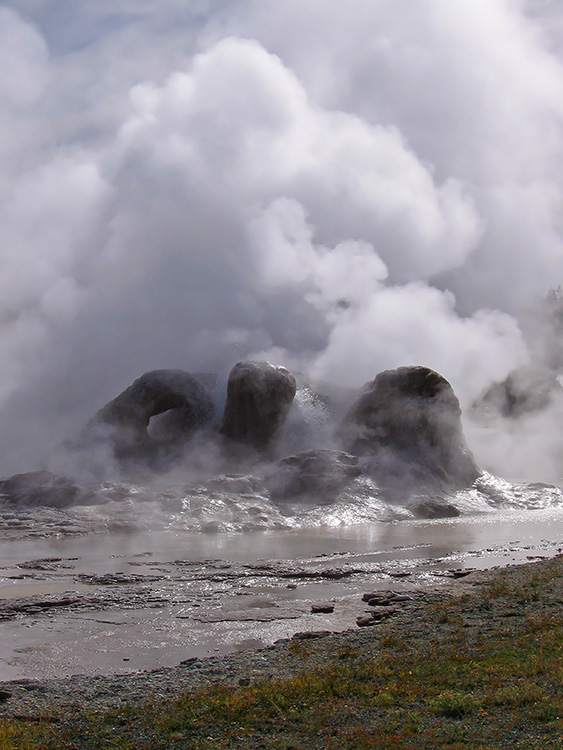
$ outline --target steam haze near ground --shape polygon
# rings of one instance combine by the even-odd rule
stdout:
[[[524,334],[526,316],[544,294],[563,280],[563,11],[559,2],[495,0],[350,0],[204,2],[105,0],[94,3],[51,3],[44,0],[7,1],[0,7],[0,472],[5,475],[46,465],[55,445],[77,433],[90,416],[144,371],[159,368],[226,371],[239,359],[264,358],[321,380],[359,386],[383,369],[418,363],[436,369],[450,380],[464,408],[492,383],[530,360],[530,344]],[[521,428],[500,424],[491,432],[467,430],[479,463],[496,472],[549,480],[561,478],[561,409],[557,407]]]

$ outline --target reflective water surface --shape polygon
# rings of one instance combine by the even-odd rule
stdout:
[[[266,644],[300,630],[316,629],[339,630],[355,626],[355,617],[364,611],[360,593],[371,588],[409,589],[452,585],[447,571],[512,564],[555,554],[563,547],[563,508],[557,505],[537,510],[514,510],[432,521],[407,521],[231,533],[198,533],[171,528],[152,531],[142,530],[6,539],[0,547],[0,680],[85,673],[124,672],[170,666],[188,658]],[[332,614],[311,614],[311,603],[329,601],[335,605]]]

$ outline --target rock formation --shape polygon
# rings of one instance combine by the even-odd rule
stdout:
[[[341,451],[331,450],[310,450],[283,459],[277,462],[264,478],[264,483],[268,489],[273,500],[285,502],[307,501],[322,504],[333,502],[336,498],[361,472],[357,458]]]
[[[348,414],[340,430],[345,449],[351,453],[369,458],[365,463],[369,472],[383,488],[395,489],[402,494],[408,485],[421,488],[440,487],[455,489],[471,485],[480,473],[466,445],[461,426],[459,402],[447,380],[437,373],[425,367],[403,367],[383,372],[365,386],[360,397]]]
[[[214,415],[213,384],[208,378],[178,370],[159,370],[146,373],[99,411],[84,429],[79,443],[69,446],[94,467],[100,460],[105,467],[114,456],[123,472],[137,477],[165,470],[180,460],[190,478],[198,477],[195,493],[198,497],[267,497],[277,505],[276,513],[285,513],[292,504],[329,504],[342,498],[342,493],[366,491],[387,501],[396,502],[420,519],[457,516],[458,511],[447,499],[452,491],[470,486],[480,474],[462,436],[459,403],[449,383],[441,375],[425,367],[405,367],[381,373],[366,386],[335,435],[325,428],[324,449],[317,447],[287,456],[297,433],[289,421],[283,439],[273,441],[288,414],[296,392],[296,380],[287,369],[264,362],[239,362],[230,371],[225,405],[220,429],[209,429],[188,452],[185,445],[195,431],[210,423]],[[110,496],[99,488],[97,474],[84,491],[71,480],[42,471],[0,480],[0,503],[7,505],[41,505],[57,507],[104,501]],[[255,452],[271,446],[267,452]],[[353,484],[362,475],[362,482]]]
[[[179,370],[156,370],[144,374],[125,390],[100,410],[87,426],[85,435],[110,439],[117,460],[142,459],[151,462],[188,440],[194,431],[210,421],[214,413],[214,402],[204,383],[204,378]],[[166,417],[159,425],[155,436],[149,435],[149,426],[152,418],[165,413]]]
[[[413,514],[415,518],[427,520],[434,519],[459,517],[461,513],[454,505],[443,498],[437,497],[415,497],[406,506],[409,511]]]
[[[57,508],[64,508],[93,501],[92,496],[86,491],[81,489],[68,478],[57,476],[45,470],[13,475],[8,478],[0,480],[0,503],[11,506],[37,506]]]
[[[524,367],[514,371],[502,382],[493,383],[481,397],[474,403],[473,408],[478,411],[487,415],[517,418],[527,413],[541,410],[549,406],[555,397],[561,393],[562,388],[555,372],[543,367]]]
[[[294,376],[285,368],[275,366],[268,362],[252,362],[246,361],[237,363],[230,371],[227,387],[227,397],[220,431],[225,437],[260,449],[266,447],[282,424],[293,401],[296,391],[296,382]]]

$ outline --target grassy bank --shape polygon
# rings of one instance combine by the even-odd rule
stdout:
[[[505,570],[463,597],[423,607],[411,621],[390,620],[369,630],[371,648],[358,648],[353,638],[293,641],[290,646],[303,668],[291,678],[279,681],[259,681],[236,687],[208,686],[170,701],[148,702],[95,716],[82,713],[1,719],[0,748],[194,748],[277,748],[285,750],[305,748],[508,748],[563,748],[563,558]],[[326,649],[324,666],[312,666],[312,649]]]

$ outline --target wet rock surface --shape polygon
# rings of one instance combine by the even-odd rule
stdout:
[[[184,659],[176,667],[155,669],[126,675],[100,676],[87,676],[73,675],[61,680],[52,679],[40,680],[19,679],[2,684],[1,688],[7,696],[0,706],[0,715],[23,715],[32,716],[46,709],[57,712],[70,710],[87,704],[90,711],[121,706],[126,701],[150,700],[156,697],[172,697],[182,692],[191,690],[202,684],[218,682],[236,685],[246,685],[258,678],[279,679],[291,676],[300,670],[324,665],[327,659],[342,651],[357,649],[368,655],[370,648],[380,649],[379,637],[385,634],[385,621],[393,616],[393,628],[416,625],[426,605],[444,601],[450,596],[447,592],[417,591],[400,607],[381,607],[385,612],[380,615],[372,612],[357,615],[355,629],[335,633],[335,628],[318,626],[314,629],[294,630],[290,637],[280,638],[274,644],[220,657],[199,658],[195,657]],[[361,605],[361,595],[356,598],[356,611]],[[294,648],[294,644],[304,645],[305,652]],[[370,628],[362,626],[362,617]],[[336,613],[339,605],[337,601],[334,608]],[[322,613],[313,617],[323,617]]]
[[[473,585],[482,575],[469,567],[454,566],[446,559],[432,558],[422,544],[417,548],[356,553],[333,552],[306,558],[245,561],[222,559],[162,559],[151,553],[110,556],[105,570],[88,570],[88,563],[79,557],[47,557],[21,561],[15,565],[0,567],[3,596],[0,600],[0,675],[8,666],[8,674],[26,676],[87,671],[128,671],[160,663],[164,655],[169,665],[191,658],[209,656],[215,646],[227,643],[230,651],[239,643],[252,641],[257,646],[302,632],[321,630],[339,631],[351,627],[372,627],[390,615],[394,617],[452,585]],[[543,543],[540,548],[521,547],[522,557],[554,554],[558,545]],[[517,546],[467,554],[467,562],[485,554],[514,556]]]
[[[431,497],[423,497],[419,498],[414,498],[406,504],[408,510],[412,512],[413,516],[418,519],[428,519],[453,518],[458,517],[462,514],[454,505],[443,498]]]
[[[57,476],[45,470],[33,472],[18,474],[0,481],[0,503],[12,506],[65,508],[84,503],[95,502],[93,494],[81,488],[69,478]]]
[[[314,502],[321,505],[333,502],[347,485],[362,473],[357,458],[342,451],[330,450],[310,450],[281,460],[265,475],[264,483],[272,498],[278,502]]]

